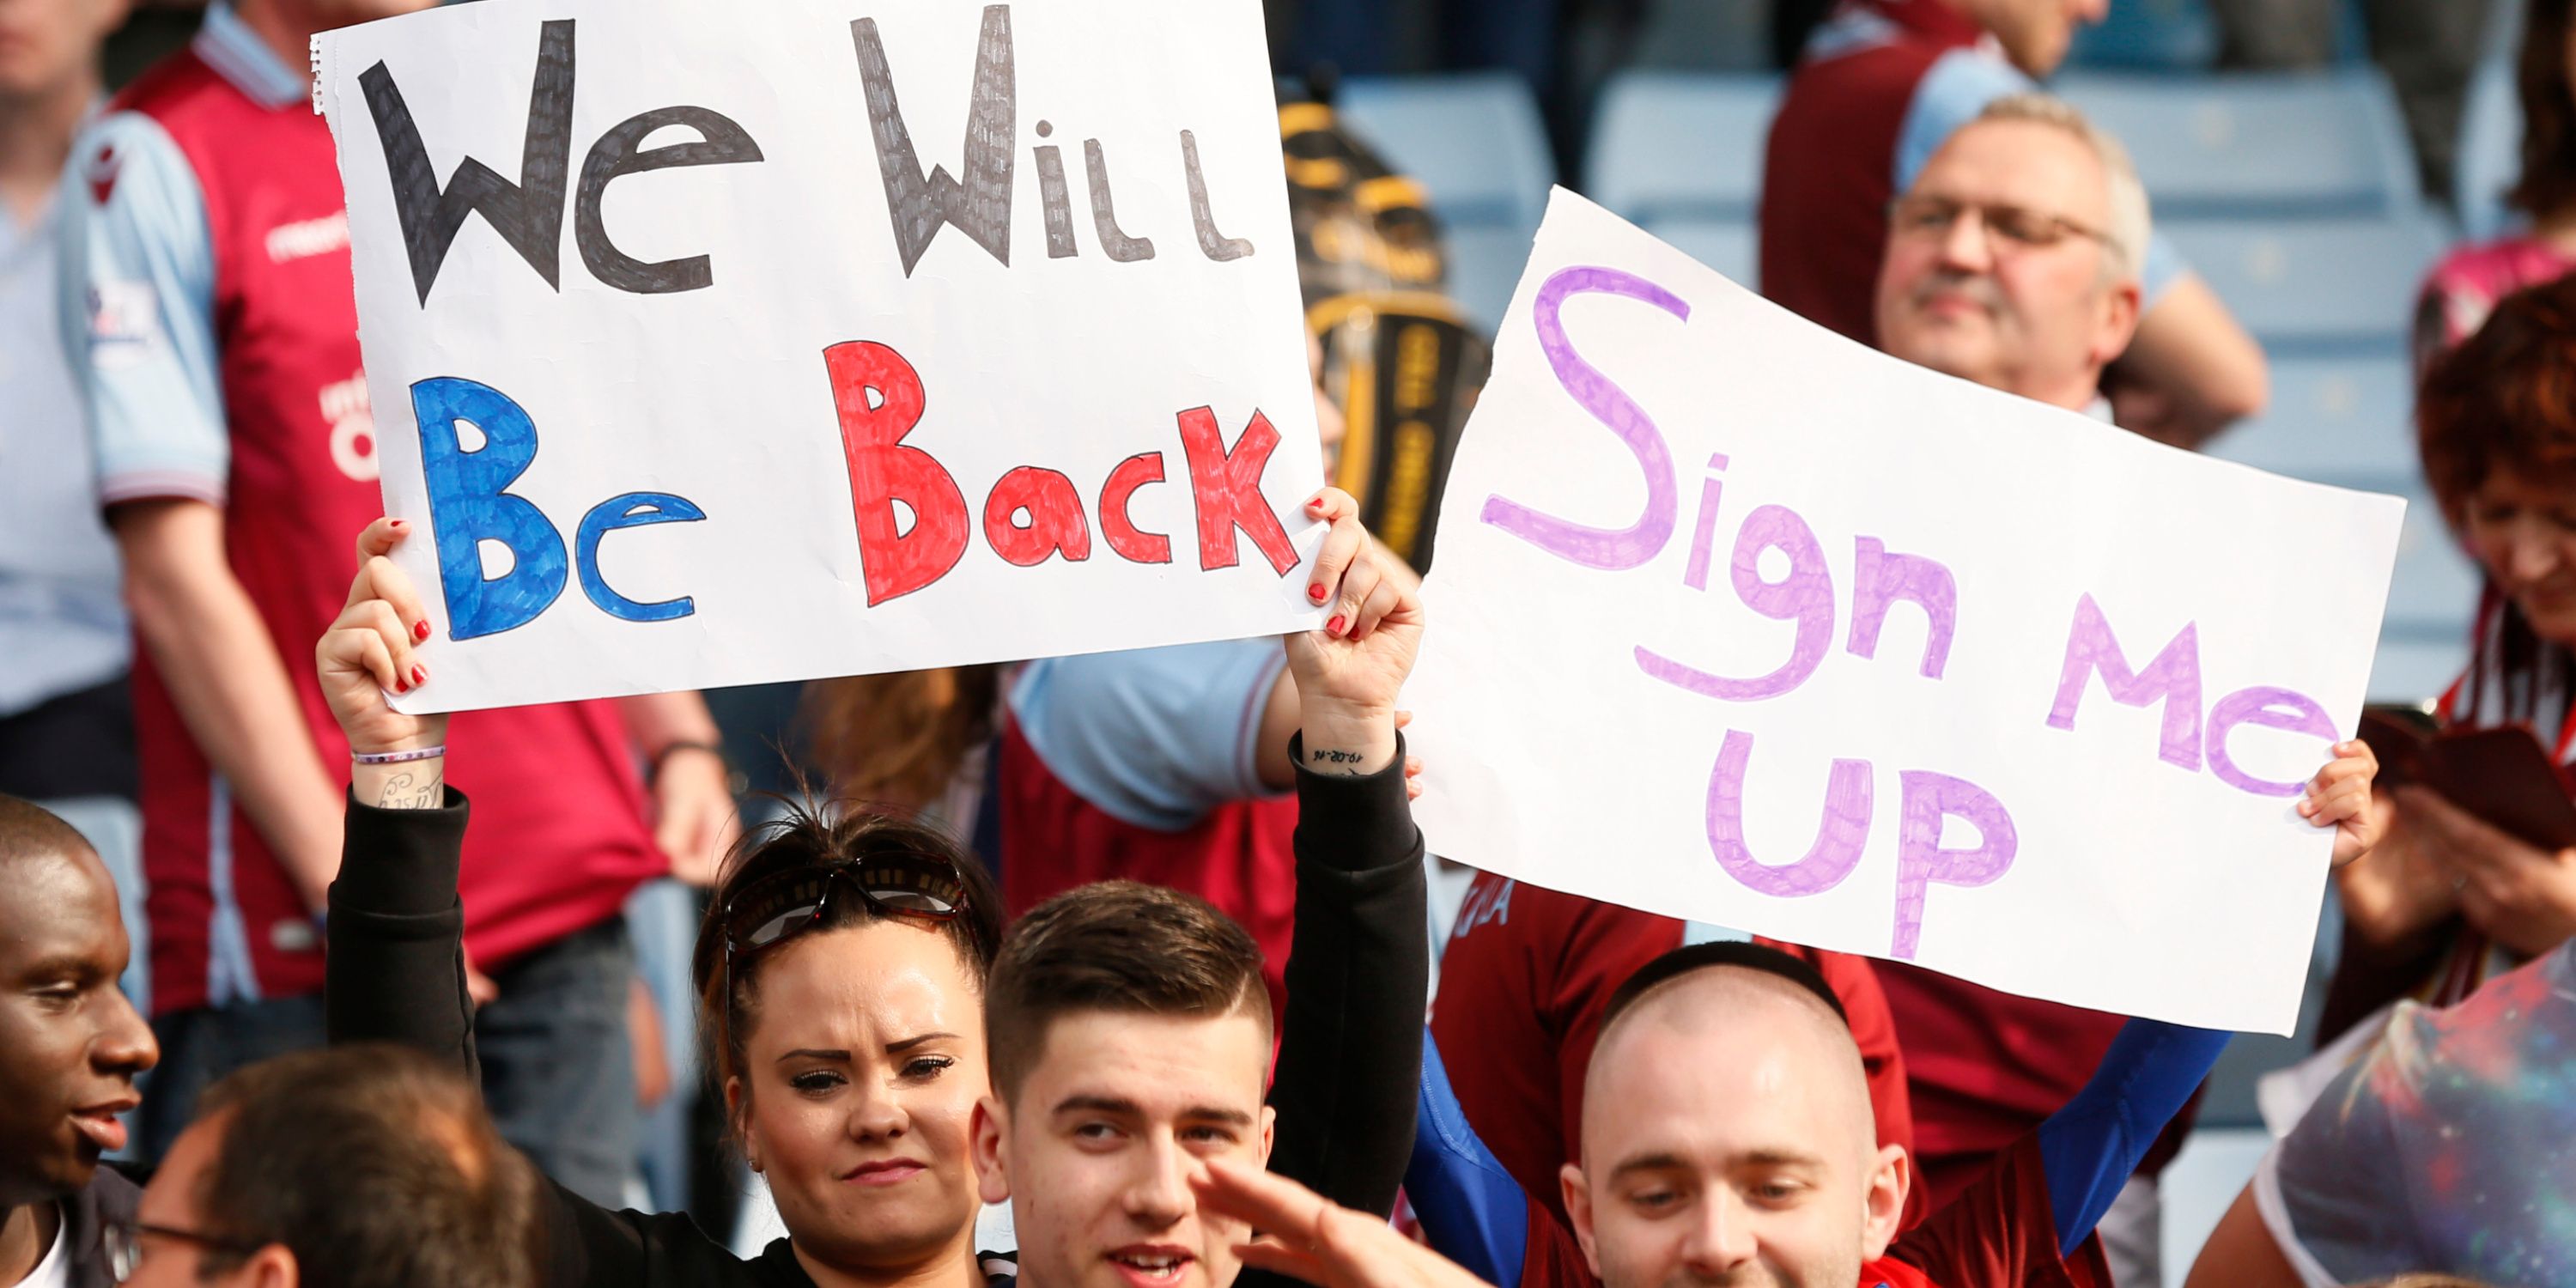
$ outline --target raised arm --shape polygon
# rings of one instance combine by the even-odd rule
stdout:
[[[358,538],[359,567],[344,611],[316,646],[319,683],[351,746],[354,762],[339,877],[330,886],[325,1012],[332,1041],[392,1040],[458,1060],[469,1077],[476,1075],[462,938],[463,913],[456,884],[469,806],[443,782],[446,716],[410,716],[394,710],[385,693],[415,688],[428,677],[412,650],[426,635],[426,617],[407,578],[385,556],[408,535],[408,524],[380,519]]]
[[[1329,489],[1310,505],[1313,515],[1333,522],[1311,578],[1332,608],[1326,629],[1287,637],[1289,668],[1299,692],[1302,730],[1290,746],[1301,810],[1294,841],[1298,870],[1293,944],[1285,970],[1287,1001],[1271,1102],[1279,1114],[1271,1167],[1339,1205],[1384,1216],[1391,1210],[1410,1150],[1429,966],[1422,840],[1411,820],[1395,703],[1422,634],[1422,610],[1409,578],[1391,577],[1357,519],[1357,506],[1347,494]]]

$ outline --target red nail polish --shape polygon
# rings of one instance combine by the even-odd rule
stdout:
[[[397,675],[393,688],[397,694],[407,692],[410,686],[405,681],[403,676]]]
[[[1328,634],[1339,636],[1343,633],[1347,618],[1341,615],[1336,615],[1329,620],[1326,627]]]
[[[408,525],[407,521],[396,519],[392,519],[388,521],[389,527],[397,531],[405,529]]]
[[[416,664],[411,673],[411,683],[415,687],[425,682],[425,668]]]
[[[1327,598],[1328,590],[1323,584],[1310,584],[1308,592],[1310,600],[1317,603],[1321,603]]]
[[[430,635],[431,625],[424,619],[417,622],[413,629],[413,637],[416,642],[424,642]]]

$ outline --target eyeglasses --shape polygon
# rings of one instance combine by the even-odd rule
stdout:
[[[2066,217],[2006,204],[1964,202],[1934,195],[1914,195],[1899,198],[1890,205],[1891,226],[1900,237],[1946,237],[1962,216],[1974,213],[1985,233],[1990,254],[2049,247],[2071,236],[2089,239],[2109,248],[2116,249],[2107,233]]]
[[[817,924],[829,910],[837,890],[859,898],[880,915],[945,923],[965,915],[969,907],[965,880],[952,861],[923,854],[899,853],[853,862],[818,863],[758,879],[728,899],[720,915],[725,947],[726,998],[731,997],[731,974],[737,960],[771,948]]]
[[[147,1223],[110,1221],[101,1228],[102,1243],[111,1276],[118,1284],[127,1281],[140,1266],[144,1239],[153,1238],[189,1243],[209,1251],[246,1259],[267,1245],[264,1241],[237,1239],[184,1228]]]

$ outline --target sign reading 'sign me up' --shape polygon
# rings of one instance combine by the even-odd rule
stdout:
[[[1322,483],[1261,13],[1255,0],[1122,0],[974,6],[947,0],[484,0],[316,36],[316,99],[337,141],[387,512],[425,529],[399,553],[439,628],[425,655],[437,682],[399,701],[408,709],[462,709],[1279,633],[1315,622],[1296,573],[1322,534],[1297,508]]]

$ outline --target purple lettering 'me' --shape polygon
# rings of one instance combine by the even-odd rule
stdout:
[[[2132,672],[2100,608],[2088,593],[2079,598],[2055,698],[2046,722],[2050,727],[2072,731],[2088,672],[2098,672],[2114,702],[2141,708],[2163,700],[2159,758],[2194,773],[2201,767],[2201,682],[2198,663],[2196,624],[2187,623],[2142,671]]]
[[[1578,266],[1560,270],[1544,282],[1533,303],[1533,319],[1541,347],[1560,383],[1579,405],[1622,440],[1636,458],[1646,482],[1647,502],[1637,521],[1625,529],[1599,529],[1547,515],[1496,494],[1488,496],[1479,518],[1572,563],[1601,570],[1632,569],[1652,559],[1665,546],[1675,525],[1678,505],[1672,463],[1666,443],[1650,418],[1620,388],[1575,352],[1559,316],[1565,299],[1583,293],[1608,293],[1648,302],[1686,321],[1690,306],[1666,289],[1627,273],[1604,267]]]

